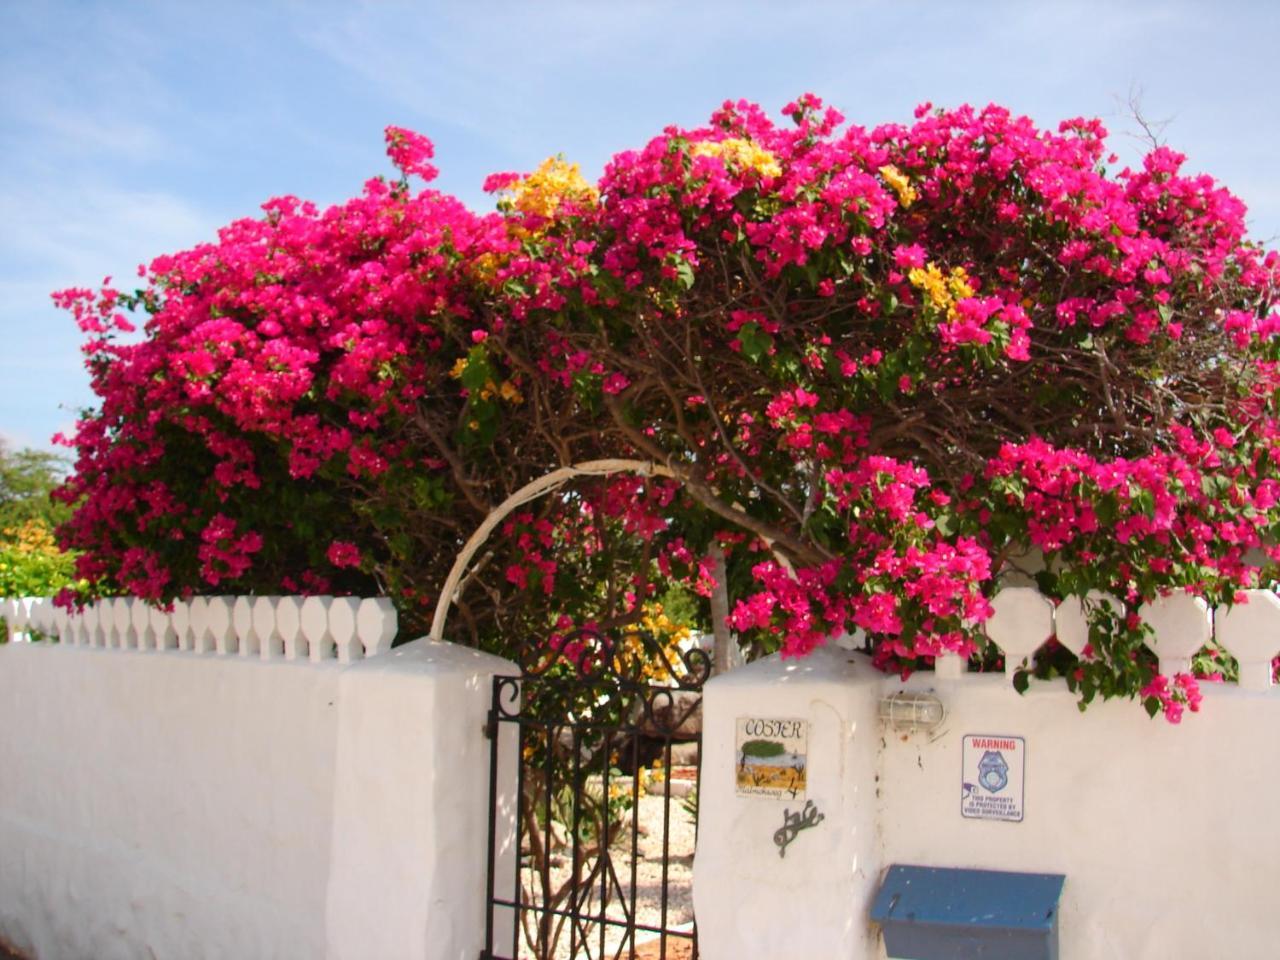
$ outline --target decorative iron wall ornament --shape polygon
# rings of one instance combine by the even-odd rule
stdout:
[[[806,803],[803,809],[794,813],[784,807],[784,825],[773,834],[774,843],[778,846],[780,858],[785,858],[785,851],[788,845],[804,830],[812,828],[825,819],[825,815],[820,812],[811,798]]]

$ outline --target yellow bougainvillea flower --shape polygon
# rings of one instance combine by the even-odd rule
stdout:
[[[970,279],[963,267],[957,267],[952,269],[948,282],[951,294],[956,302],[973,296],[975,291],[970,283]]]
[[[908,274],[908,279],[912,285],[922,290],[928,300],[935,308],[946,312],[949,318],[954,320],[956,315],[955,304],[962,300],[972,297],[975,292],[970,278],[962,266],[953,268],[949,275],[944,274],[937,265],[930,263],[925,266],[911,269]]]
[[[726,165],[754,171],[763,177],[774,178],[781,176],[782,170],[775,155],[770,151],[745,138],[729,138],[722,141],[703,141],[692,145],[690,152],[693,157],[710,156],[721,158]]]
[[[617,654],[623,663],[643,663],[642,675],[644,679],[655,682],[664,682],[672,677],[666,663],[677,664],[681,661],[682,646],[692,634],[689,627],[673,622],[663,611],[661,604],[647,604],[637,632],[624,635],[621,647]],[[660,647],[661,657],[646,648],[639,631],[643,632],[656,640]]]
[[[569,163],[561,156],[555,156],[547,159],[531,174],[515,182],[504,191],[505,195],[498,204],[501,208],[548,219],[552,219],[567,200],[579,206],[595,206],[598,202],[599,196],[597,188],[584,178],[577,163]]]
[[[909,178],[895,166],[890,164],[879,168],[879,173],[886,182],[897,194],[901,205],[905,208],[910,206],[918,197],[918,193],[911,184]]]
[[[471,271],[474,276],[487,283],[493,281],[501,264],[498,257],[492,253],[484,253],[470,262]]]

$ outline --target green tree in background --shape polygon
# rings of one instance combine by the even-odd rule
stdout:
[[[61,483],[68,466],[64,458],[54,453],[28,449],[12,450],[0,441],[0,530],[20,527],[30,520],[38,520],[51,529],[69,518],[71,510],[64,504],[50,500],[49,492]]]
[[[70,510],[66,505],[52,501],[48,493],[61,482],[67,463],[53,453],[27,449],[14,451],[0,444],[0,596],[12,597],[53,595],[74,582],[74,555],[59,550],[53,535],[53,527],[69,518]]]

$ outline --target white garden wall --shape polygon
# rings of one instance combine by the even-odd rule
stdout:
[[[1236,960],[1270,960],[1280,954],[1280,919],[1276,911],[1280,872],[1280,691],[1263,694],[1207,683],[1201,713],[1173,726],[1128,702],[1097,703],[1081,716],[1076,697],[1059,684],[1034,685],[1023,698],[997,677],[984,676],[939,683],[913,676],[906,690],[933,688],[949,710],[945,724],[932,734],[887,734],[880,754],[882,787],[878,811],[882,862],[1066,874],[1059,916],[1063,960],[1163,960],[1220,957]],[[1023,737],[1027,746],[1022,822],[985,821],[961,817],[961,743],[965,733]]]
[[[14,641],[0,647],[0,937],[41,960],[316,958],[335,960],[474,960],[483,945],[489,748],[483,733],[493,675],[515,672],[514,664],[425,639],[387,651],[395,629],[385,601],[318,598],[198,598],[167,612],[115,599],[79,618],[61,617],[46,603],[0,601]],[[1020,697],[1006,675],[965,675],[954,660],[904,683],[875,671],[864,656],[834,645],[803,660],[766,659],[713,680],[706,686],[695,897],[701,954],[711,960],[880,960],[885,951],[867,912],[890,863],[1062,873],[1061,956],[1066,960],[1201,958],[1270,959],[1280,934],[1273,900],[1280,885],[1280,689],[1272,686],[1270,660],[1280,649],[1280,601],[1257,593],[1249,604],[1216,615],[1196,598],[1178,595],[1145,609],[1164,669],[1176,671],[1211,633],[1241,661],[1240,685],[1204,685],[1204,709],[1176,726],[1146,718],[1136,703],[1095,703],[1084,715],[1061,684],[1037,684]],[[792,799],[740,795],[735,780],[740,717],[802,719],[807,732],[805,793]],[[961,811],[963,737],[1022,738],[1026,760],[1018,823],[967,819]],[[1084,646],[1078,609],[1053,606],[1030,590],[999,594],[989,631],[1015,667],[1052,633],[1073,650]],[[885,697],[900,693],[936,696],[946,719],[926,731],[881,720]],[[780,831],[810,800],[823,818],[791,836]],[[513,818],[513,770],[499,772],[498,808]],[[513,830],[499,827],[498,856],[510,863]],[[52,633],[63,642],[23,642]]]
[[[514,669],[503,660],[446,644],[416,641],[375,657],[308,655],[332,643],[332,637],[298,643],[302,656],[285,660],[285,641],[266,659],[233,629],[203,643],[132,646],[99,634],[99,644],[13,642],[0,647],[0,937],[41,960],[252,958],[453,958],[473,960],[482,947],[489,753],[483,730],[491,675]]]
[[[1217,620],[1218,638],[1243,660],[1242,685],[1205,684],[1202,711],[1173,726],[1128,701],[1093,704],[1083,715],[1063,683],[1034,683],[1026,696],[1017,695],[1006,675],[964,675],[952,663],[903,683],[874,670],[865,656],[833,646],[803,660],[767,659],[711,681],[705,689],[700,823],[694,883],[701,955],[710,960],[869,960],[886,956],[868,911],[885,870],[893,863],[1066,874],[1059,916],[1062,960],[1270,960],[1280,952],[1280,817],[1280,688],[1271,686],[1270,658],[1280,651],[1280,606],[1259,595]],[[735,783],[737,718],[802,718],[809,722],[806,795],[794,799],[739,795]],[[1025,781],[1020,823],[963,817],[962,744],[965,734],[1024,739]],[[1034,651],[1056,627],[1053,607],[1030,591],[1007,595],[989,628],[1015,662]],[[1206,638],[1213,623],[1203,602],[1177,595],[1145,613],[1157,628],[1155,647],[1171,668]],[[935,695],[947,713],[934,730],[898,728],[876,716],[883,697],[900,692]],[[826,818],[797,835],[780,858],[774,832],[809,799]],[[1062,642],[1082,646],[1073,612],[1058,610],[1056,629]]]

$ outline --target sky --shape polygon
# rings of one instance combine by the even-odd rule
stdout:
[[[1102,117],[1124,162],[1137,163],[1143,149],[1129,103],[1136,98],[1169,145],[1187,154],[1189,169],[1214,175],[1247,202],[1252,236],[1267,242],[1280,235],[1280,113],[1274,65],[1280,6],[1270,1],[948,2],[694,2],[305,2],[48,2],[0,1],[0,442],[48,449],[54,432],[71,430],[79,411],[93,405],[74,323],[49,303],[54,289],[98,285],[108,274],[126,290],[139,264],[213,238],[218,227],[285,193],[328,204],[353,196],[369,176],[393,172],[384,156],[382,129],[392,123],[425,133],[437,144],[438,186],[480,209],[491,204],[479,187],[491,171],[528,171],[558,152],[597,177],[612,153],[644,144],[667,125],[699,126],[725,98],[754,100],[774,113],[801,92],[815,92],[857,123],[910,122],[915,105],[1002,104],[1047,126],[1080,115]]]

